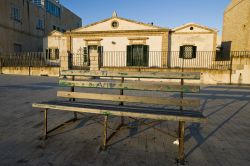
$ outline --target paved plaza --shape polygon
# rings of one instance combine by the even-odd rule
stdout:
[[[102,124],[103,117],[98,115],[84,114],[79,115],[79,120],[73,123],[69,123],[58,130],[50,134],[47,140],[41,140],[43,124],[43,114],[41,110],[32,108],[31,103],[55,99],[57,90],[62,89],[70,89],[58,87],[58,78],[0,75],[0,166],[17,165],[33,166],[82,165],[111,166],[122,165],[135,166],[139,165],[144,166],[176,165],[176,160],[178,147],[172,143],[176,140],[177,122],[158,122],[146,119],[134,120],[126,118],[128,127],[122,129],[110,142],[107,151],[100,151],[99,149],[102,138]],[[200,94],[189,94],[184,96],[192,98],[201,98],[201,109],[204,115],[208,118],[208,122],[203,124],[193,123],[186,123],[185,144],[185,152],[187,161],[186,165],[195,166],[245,166],[250,165],[250,87],[246,86],[224,86],[203,86]],[[48,115],[48,127],[52,128],[61,123],[68,120],[73,117],[73,113],[51,110]],[[119,117],[111,117],[111,121],[108,126],[112,131],[119,122]],[[166,94],[158,93],[153,95],[165,97],[171,96],[175,97],[179,94]],[[119,94],[119,90],[102,90],[109,93],[115,93]],[[152,94],[144,92],[139,92],[145,95],[152,95]],[[96,91],[93,89],[86,89],[86,91]],[[126,90],[125,94],[133,93]]]

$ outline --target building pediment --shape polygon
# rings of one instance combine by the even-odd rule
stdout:
[[[59,31],[53,30],[55,31],[50,32],[48,36],[63,36],[63,33]]]
[[[134,30],[160,30],[162,29],[167,30],[167,28],[162,28],[151,24],[147,24],[131,20],[115,16],[108,19],[103,20],[77,29],[72,31],[78,33],[78,32],[82,32],[107,31],[117,31]]]
[[[177,27],[171,30],[175,33],[213,33],[218,31],[215,29],[210,28],[199,24],[193,23],[189,23],[185,24],[181,26]]]

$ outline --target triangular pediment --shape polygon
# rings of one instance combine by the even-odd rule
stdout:
[[[114,31],[131,30],[151,30],[164,29],[168,29],[166,28],[162,28],[151,24],[147,24],[131,20],[119,17],[112,17],[108,19],[107,19],[91,24],[84,27],[79,28],[75,30],[72,31],[75,32],[79,32],[98,31]],[[114,22],[118,23],[116,25],[118,26],[113,26],[112,23]]]
[[[193,23],[188,23],[186,24],[185,24],[181,26],[177,27],[173,29],[172,30],[172,31],[180,33],[198,33],[196,32],[200,33],[205,32],[203,33],[216,32],[218,31],[215,29],[210,28],[199,24]]]
[[[62,32],[54,30],[55,31],[50,32],[48,36],[62,36],[64,34]]]

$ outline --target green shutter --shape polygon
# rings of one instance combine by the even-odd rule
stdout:
[[[184,46],[180,46],[179,58],[183,58],[184,50]]]
[[[192,51],[192,58],[196,58],[197,46],[193,46]]]
[[[99,58],[98,57],[99,61],[99,65],[103,66],[103,46],[98,46],[98,50]]]
[[[59,59],[59,49],[55,49],[55,59]]]
[[[51,60],[52,56],[52,49],[49,49],[49,55],[48,59]]]
[[[49,49],[46,49],[46,59],[49,59]]]
[[[98,46],[98,53],[101,54],[103,53],[103,46]]]
[[[148,45],[144,45],[143,48],[143,66],[149,66],[149,46]]]
[[[132,45],[128,45],[127,48],[127,66],[132,66],[133,65],[132,60]]]
[[[84,51],[83,49],[84,53],[83,54],[84,58],[84,61],[85,63],[88,62],[88,51],[87,47],[84,47]]]

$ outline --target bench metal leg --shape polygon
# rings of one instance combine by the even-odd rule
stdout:
[[[108,123],[107,125],[108,121],[108,116],[106,116],[108,115],[104,116],[104,129],[103,133],[104,131],[103,136],[103,145],[102,149],[105,150],[106,150],[107,146],[107,127]]]
[[[185,123],[184,121],[180,121],[179,124],[179,151],[178,160],[180,164],[184,164],[185,162],[184,146],[184,142],[185,128]]]
[[[44,112],[44,139],[47,139],[47,132],[48,134],[47,128],[48,130],[47,125],[47,119],[48,109],[45,109]]]

